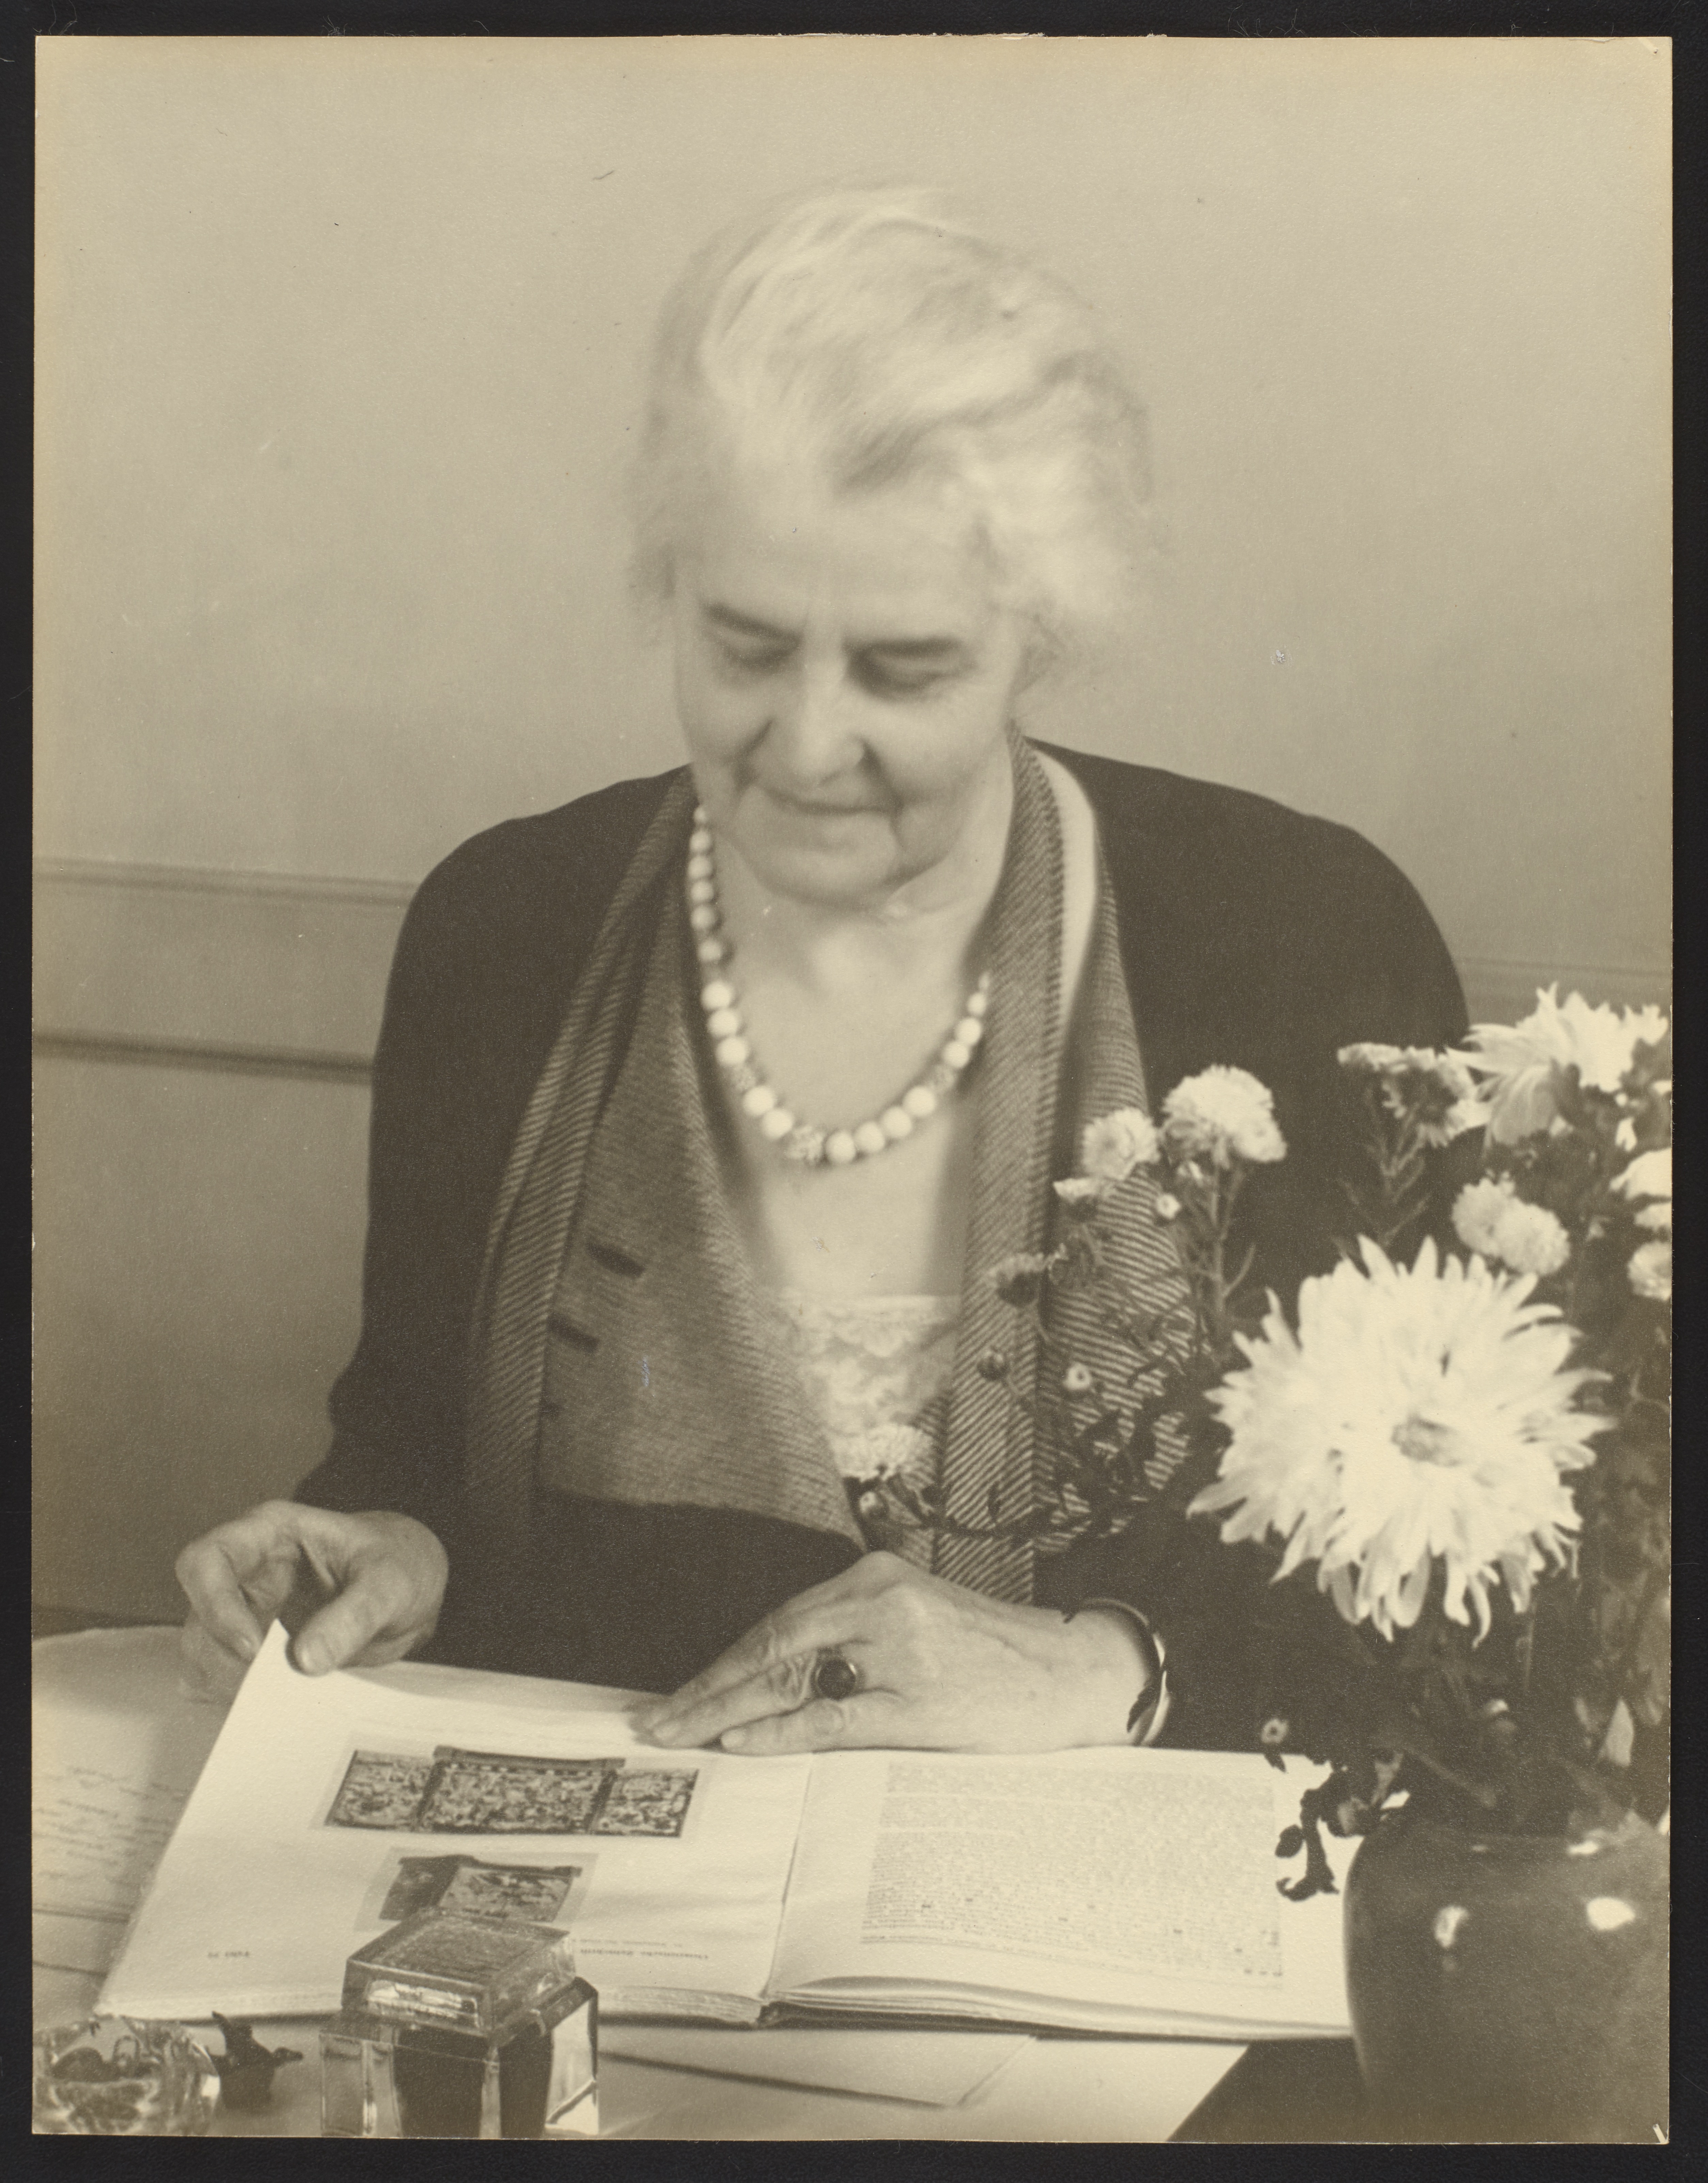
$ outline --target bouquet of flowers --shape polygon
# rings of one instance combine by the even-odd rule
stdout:
[[[1525,1832],[1572,1832],[1633,1805],[1655,1817],[1666,1801],[1670,1575],[1666,1408],[1671,1351],[1671,1097],[1669,1027],[1656,1010],[1619,1011],[1549,992],[1516,1027],[1477,1025],[1459,1053],[1355,1044],[1338,1055],[1349,1111],[1344,1234],[1333,1271],[1304,1280],[1288,1309],[1232,1247],[1237,1203],[1252,1170],[1286,1157],[1267,1089],[1244,1070],[1212,1068],[1170,1093],[1158,1125],[1138,1110],[1104,1116],[1085,1131],[1079,1175],[1055,1186],[1069,1219],[1055,1251],[993,1270],[1004,1300],[1036,1314],[1052,1290],[1087,1298],[1128,1362],[1119,1379],[1068,1353],[1048,1358],[1037,1424],[1055,1464],[1051,1496],[997,1528],[1049,1544],[1132,1528],[1218,1525],[1223,1542],[1267,1564],[1255,1652],[1266,1678],[1253,1730],[1275,1764],[1289,1749],[1331,1766],[1278,1848],[1307,1861],[1292,1895],[1333,1887],[1320,1831],[1366,1832],[1397,1794],[1459,1823]],[[1113,1271],[1110,1243],[1119,1192],[1149,1188],[1180,1262],[1179,1305],[1149,1314]],[[930,1496],[907,1494],[912,1519],[943,1525]],[[1227,1613],[1225,1599],[1205,1599],[1205,1625]]]

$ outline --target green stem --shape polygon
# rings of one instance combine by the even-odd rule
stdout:
[[[1497,1792],[1466,1779],[1415,1744],[1405,1745],[1407,1755],[1416,1759],[1440,1779],[1485,1809],[1493,1809],[1499,1801]]]
[[[1624,1696],[1627,1680],[1633,1668],[1649,1616],[1670,1583],[1670,1569],[1661,1568],[1652,1570],[1645,1583],[1632,1627],[1632,1634],[1615,1667],[1614,1688],[1620,1697]]]

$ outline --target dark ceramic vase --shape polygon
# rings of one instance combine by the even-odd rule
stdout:
[[[1375,2123],[1382,2135],[1406,2141],[1653,2142],[1667,2130],[1667,1839],[1636,1816],[1583,1837],[1479,1835],[1438,1825],[1404,1809],[1388,1815],[1360,1846],[1347,1880],[1344,1926],[1348,1989],[1355,2040]]]

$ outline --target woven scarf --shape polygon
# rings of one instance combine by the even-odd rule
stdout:
[[[991,1270],[1011,1254],[1048,1253],[1060,1239],[1065,1217],[1050,1184],[1077,1171],[1082,1131],[1088,1122],[1121,1108],[1149,1111],[1143,1063],[1123,966],[1115,898],[1099,853],[1093,930],[1076,1003],[1064,1038],[1060,1003],[1063,882],[1060,822],[1053,794],[1037,757],[1022,743],[1017,753],[1015,812],[995,944],[1007,971],[993,970],[993,1023],[974,1158],[973,1199],[943,1477],[949,1514],[974,1526],[1021,1515],[1049,1497],[1055,1458],[1007,1386],[1031,1391],[1034,1416],[1050,1415],[1056,1391],[1042,1382],[1071,1357],[1107,1389],[1121,1386],[1132,1361],[1089,1291],[1047,1291],[1042,1340],[1032,1314],[1002,1303]],[[1104,1219],[1105,1266],[1145,1312],[1173,1314],[1186,1300],[1185,1283],[1173,1245],[1155,1210],[1155,1184],[1142,1169],[1117,1193]],[[998,1597],[1024,1602],[1033,1597],[1036,1549],[997,1541],[939,1536],[932,1566],[941,1575]],[[994,1351],[1008,1360],[1007,1385],[986,1376],[978,1367]]]
[[[495,1209],[474,1332],[467,1469],[470,1526],[498,1571],[526,1553],[540,1486],[617,1499],[743,1509],[859,1538],[828,1449],[789,1361],[778,1353],[728,1198],[730,1163],[719,1149],[726,1124],[698,1017],[681,880],[693,795],[687,775],[669,791],[609,911],[515,1138]],[[1065,1038],[1060,1006],[1063,875],[1060,827],[1053,792],[1035,754],[1015,737],[1015,816],[988,931],[992,1008],[970,1092],[978,1098],[962,1303],[940,1471],[949,1514],[976,1526],[1022,1510],[1048,1486],[1050,1460],[1005,1389],[978,1369],[993,1349],[1009,1357],[1014,1385],[1033,1386],[1046,1353],[1028,1319],[1000,1303],[989,1269],[1012,1253],[1048,1250],[1059,1231],[1052,1179],[1071,1172],[1083,1124],[1113,1108],[1145,1106],[1143,1067],[1121,966],[1113,896],[1101,869],[1090,949]],[[1143,1180],[1121,1192],[1109,1257],[1149,1309],[1177,1301],[1181,1275]],[[937,1536],[910,1553],[949,1579],[1005,1600],[1032,1597],[1033,1549],[997,1540]],[[1113,1381],[1126,1367],[1091,1298],[1068,1294],[1051,1303],[1048,1344]]]

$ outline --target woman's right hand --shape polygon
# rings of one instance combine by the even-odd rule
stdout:
[[[270,1501],[193,1541],[177,1558],[176,1576],[192,1606],[181,1637],[185,1664],[192,1680],[222,1697],[232,1694],[275,1616],[295,1632],[292,1657],[301,1671],[315,1675],[341,1666],[377,1666],[402,1658],[431,1636],[438,1619],[448,1573],[448,1555],[436,1535],[416,1519],[395,1513],[343,1514],[287,1501]]]

